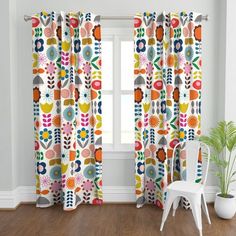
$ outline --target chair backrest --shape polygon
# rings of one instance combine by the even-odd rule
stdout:
[[[180,142],[175,145],[173,152],[171,170],[171,180],[173,183],[173,178],[174,160],[176,156],[176,152],[179,147],[179,159],[184,158],[184,159],[186,163],[185,169],[186,167],[186,173],[185,178],[184,180],[192,182],[195,182],[199,177],[200,174],[201,176],[201,182],[204,186],[205,185],[207,178],[207,177],[209,166],[210,151],[209,147],[205,144],[197,140],[193,140],[193,141]],[[202,169],[204,173],[202,173],[199,169],[199,162],[198,164],[199,155],[202,155],[203,151],[204,149],[204,153],[207,153],[207,158],[206,167]],[[185,152],[185,155],[181,155],[181,152]],[[202,161],[203,163],[203,159],[202,157]]]

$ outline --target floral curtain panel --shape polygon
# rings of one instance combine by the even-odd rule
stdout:
[[[55,12],[47,13],[43,12],[32,17],[33,69],[33,101],[35,145],[37,206],[45,207],[62,202],[65,210],[71,210],[81,203],[102,204],[102,133],[101,128],[102,124],[101,89],[101,44],[100,17],[90,13],[62,13],[58,16]]]
[[[135,79],[134,81],[135,117],[136,189],[137,205],[141,206],[146,202],[154,204],[163,209],[166,196],[166,188],[170,179],[170,161],[175,144],[180,141],[193,140],[196,136],[200,135],[201,105],[201,81],[202,77],[201,66],[201,15],[197,13],[167,13],[159,14],[155,13],[151,13],[137,14],[134,19],[134,60],[135,58],[134,71]],[[179,179],[182,174],[180,172],[181,167],[180,163],[185,163],[176,158],[175,165],[175,177]]]

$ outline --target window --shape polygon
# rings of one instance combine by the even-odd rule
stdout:
[[[133,34],[132,29],[120,29],[116,28],[114,29],[108,28],[110,29],[103,29],[102,54],[102,63],[103,85],[103,143],[104,151],[133,151],[134,145],[134,121],[133,82]]]

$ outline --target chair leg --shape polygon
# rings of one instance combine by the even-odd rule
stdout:
[[[211,224],[211,221],[209,215],[208,208],[206,202],[204,192],[202,195],[202,200],[201,198],[202,202],[202,207],[205,214],[207,218],[209,224]]]
[[[195,223],[199,231],[200,235],[201,236],[202,236],[202,226],[201,209],[201,195],[196,196],[192,197],[189,198],[191,206],[193,216],[194,216]]]
[[[175,216],[176,209],[178,208],[180,199],[182,198],[178,197],[174,200],[173,205],[173,216]]]
[[[162,220],[160,228],[160,231],[162,231],[164,226],[164,224],[166,220],[170,210],[172,204],[175,199],[175,197],[173,193],[172,192],[168,192],[167,195],[167,199],[165,205],[164,212],[163,210]]]

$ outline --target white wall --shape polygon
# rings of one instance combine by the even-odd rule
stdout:
[[[183,10],[200,12],[204,14],[209,14],[210,20],[207,22],[203,21],[203,82],[202,115],[202,129],[204,133],[220,119],[224,118],[224,104],[219,93],[222,89],[224,85],[224,67],[221,60],[224,56],[224,52],[221,48],[222,44],[220,35],[225,25],[224,18],[224,3],[219,0],[194,0],[190,1],[182,0],[153,0],[145,1],[141,0],[131,1],[123,0],[77,1],[73,0],[61,1],[50,0],[50,1],[11,0],[10,9],[7,0],[3,0],[0,5],[5,8],[0,15],[4,34],[0,40],[1,54],[6,55],[1,60],[1,91],[0,95],[1,103],[1,134],[0,138],[1,148],[0,190],[10,189],[15,186],[26,185],[34,185],[33,125],[32,110],[32,85],[31,62],[31,27],[30,22],[25,23],[23,19],[24,13],[29,15],[44,10],[49,11],[53,10],[57,12],[61,10],[68,11],[91,11],[97,14],[106,15],[133,15],[137,12],[150,11],[179,11]],[[134,184],[134,162],[132,153],[114,154],[107,153],[104,159],[104,179],[103,181],[105,186],[130,186]],[[132,27],[133,22],[117,22],[116,25],[120,26],[124,25]],[[214,185],[216,180],[210,175],[208,185]],[[3,19],[11,17],[11,22],[9,23]],[[15,37],[8,41],[8,35]],[[104,22],[104,25],[111,26],[109,22]],[[11,177],[13,171],[16,175]],[[9,110],[11,103],[12,105],[11,110]],[[11,168],[13,164],[15,169]]]

